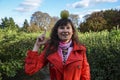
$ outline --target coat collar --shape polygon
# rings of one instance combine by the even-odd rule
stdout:
[[[73,51],[78,51],[85,50],[86,52],[86,49],[84,45],[81,44],[77,44],[74,40],[73,45]]]
[[[75,42],[73,42],[73,49],[70,54],[66,62],[66,66],[67,65],[76,61],[82,60],[83,59],[82,55],[79,55],[81,54],[76,52],[85,50],[87,49],[82,45],[79,45]],[[59,52],[56,52],[52,54],[47,57],[47,58],[50,62],[50,64],[54,64],[52,65],[56,66],[57,70],[58,69],[61,73],[63,69],[63,64],[62,59],[58,53]]]

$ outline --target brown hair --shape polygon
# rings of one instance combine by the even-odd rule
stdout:
[[[71,20],[69,19],[62,19],[58,20],[52,29],[51,33],[50,38],[47,43],[48,46],[47,47],[45,57],[46,57],[53,53],[57,51],[58,49],[59,42],[60,40],[57,33],[58,33],[58,27],[60,26],[64,26],[68,24],[69,22],[71,24],[73,31],[72,40],[76,42],[78,44],[80,44],[76,31],[76,30]]]

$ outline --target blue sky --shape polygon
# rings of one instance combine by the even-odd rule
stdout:
[[[6,17],[12,17],[16,23],[17,24],[21,27],[25,19],[27,19],[29,23],[31,17],[33,13],[37,11],[41,11],[47,13],[51,16],[56,16],[61,17],[59,16],[62,9],[63,11],[64,9],[68,10],[70,14],[78,14],[81,19],[84,15],[89,14],[95,11],[99,11],[109,9],[120,9],[120,0],[0,0],[0,19]]]

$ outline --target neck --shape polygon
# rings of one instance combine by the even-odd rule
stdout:
[[[65,48],[69,48],[72,42],[72,40],[70,40],[70,41],[66,43],[62,42],[59,43],[59,47],[62,48],[67,49]]]

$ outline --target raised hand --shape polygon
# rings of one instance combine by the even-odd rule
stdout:
[[[34,45],[33,51],[38,51],[39,47],[42,45],[46,43],[46,31],[45,29],[44,33],[39,36],[38,37]]]

